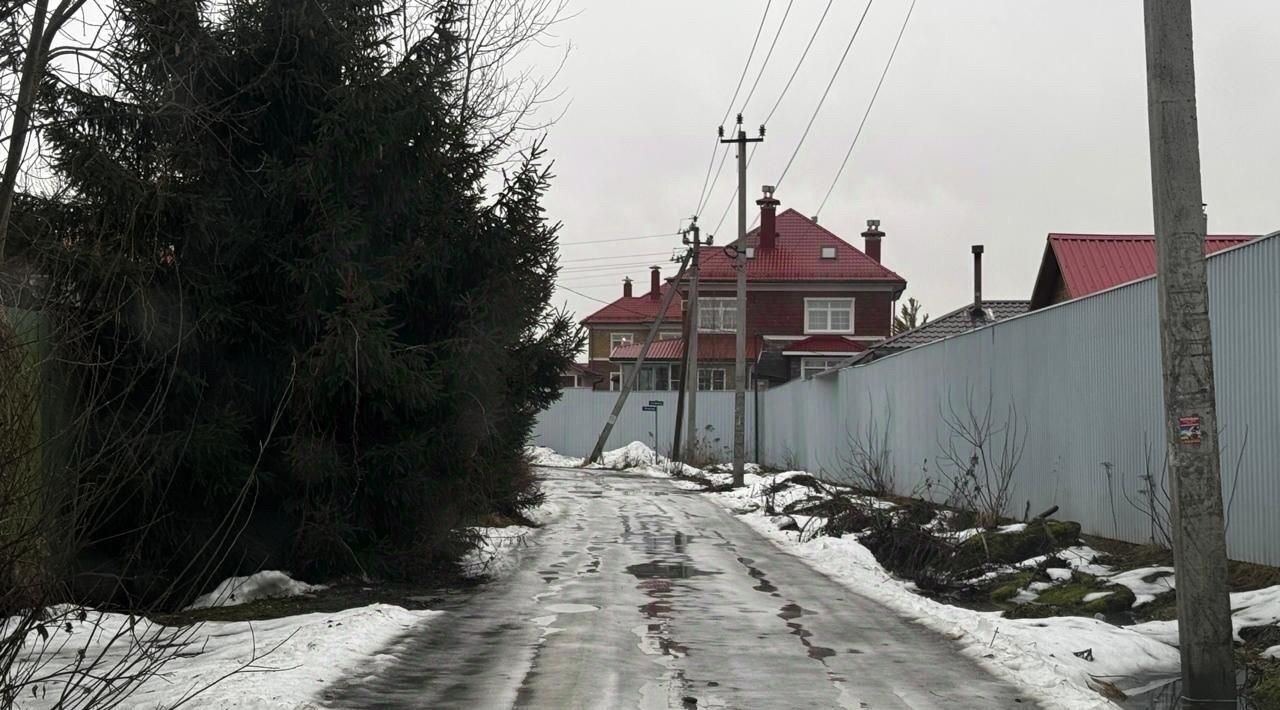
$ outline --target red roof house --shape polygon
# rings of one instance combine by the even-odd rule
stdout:
[[[760,226],[745,235],[747,263],[746,357],[753,377],[756,364],[768,362],[776,380],[813,374],[889,336],[893,304],[905,288],[905,279],[880,263],[882,238],[877,221],[869,221],[862,250],[793,209],[777,212],[778,201],[768,192],[756,203],[760,208]],[[623,296],[581,321],[589,330],[589,354],[593,363],[606,361],[618,367],[611,379],[614,388],[638,358],[644,340],[657,315],[662,294],[669,288],[679,288],[678,297],[664,315],[658,340],[651,346],[640,374],[640,389],[673,389],[680,386],[685,348],[684,317],[689,297],[689,281],[662,284],[657,267],[653,268],[649,293],[636,298],[625,281]],[[698,376],[701,389],[732,389],[734,380],[737,274],[733,267],[735,246],[704,246],[699,250],[698,345]]]
[[[1048,235],[1046,247],[1031,299],[1030,311],[1057,303],[1082,297],[1126,283],[1148,277],[1156,273],[1156,252],[1154,235],[1061,234],[1053,233]],[[1249,235],[1209,235],[1206,240],[1206,255],[1250,241],[1256,237]]]

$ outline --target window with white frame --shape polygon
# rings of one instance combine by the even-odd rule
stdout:
[[[660,364],[647,364],[641,368],[636,387],[638,391],[678,391],[680,387],[680,366],[675,364],[658,363]]]
[[[801,374],[802,378],[807,379],[824,371],[838,365],[844,358],[803,358],[801,362]]]
[[[623,345],[629,345],[634,343],[634,337],[633,333],[625,332],[616,332],[610,334],[610,349],[613,349]]]
[[[805,299],[805,333],[853,333],[853,298],[831,299],[812,299]]]
[[[698,389],[701,391],[721,391],[726,389],[726,370],[723,368],[699,368],[698,373]]]
[[[698,332],[710,332],[715,333],[736,332],[737,312],[736,298],[699,298],[698,303]]]
[[[621,387],[621,371],[615,371],[610,373],[609,377],[610,389],[612,391],[619,391]]]

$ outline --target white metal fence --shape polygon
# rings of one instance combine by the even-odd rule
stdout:
[[[584,457],[590,453],[617,399],[618,393],[574,388],[565,390],[561,399],[539,417],[533,435],[533,443],[540,446],[548,446],[565,455]],[[673,441],[675,412],[678,392],[662,391],[639,391],[631,393],[606,445],[606,450],[621,447],[633,441],[640,441],[654,448],[664,456],[669,454]],[[733,441],[733,392],[699,392],[697,404],[698,426],[701,440],[708,455],[721,460],[731,460]],[[756,459],[754,397],[748,392],[746,419],[746,444],[748,459]],[[657,413],[657,437],[655,441],[655,412],[642,410],[652,401],[661,401]]]
[[[837,480],[847,475],[840,462],[847,457],[849,440],[870,425],[886,427],[899,494],[923,491],[927,482],[939,480],[939,456],[949,434],[942,414],[948,407],[990,409],[997,424],[1005,424],[1012,405],[1025,434],[1025,454],[1016,472],[1010,513],[1021,514],[1028,502],[1033,512],[1060,505],[1057,517],[1079,521],[1086,532],[1142,543],[1152,538],[1152,520],[1137,508],[1146,506],[1147,490],[1166,491],[1156,283],[1148,279],[1026,315],[813,380],[793,382],[761,394],[761,461],[777,468],[801,468]],[[1280,233],[1212,256],[1208,263],[1218,406],[1222,441],[1224,492],[1229,514],[1228,545],[1232,558],[1280,566],[1280,237]],[[612,406],[615,394],[571,391],[539,420],[534,442],[573,455],[587,454]],[[651,399],[662,399],[658,444],[663,453],[670,447],[676,393],[634,394],[610,439],[610,448],[635,440],[652,443],[653,415],[640,409]],[[700,422],[710,423],[726,453],[732,445],[732,393],[703,393],[699,399]],[[754,416],[749,420],[748,453],[754,452]]]
[[[812,380],[794,382],[766,393],[762,405],[765,463],[779,467],[796,466],[840,480],[852,436],[864,438],[868,425],[888,428],[891,460],[900,494],[923,490],[927,482],[940,480],[939,458],[949,436],[943,412],[973,405],[984,413],[989,402],[996,425],[1006,424],[1012,405],[1025,432],[1025,454],[1016,472],[1010,513],[1020,515],[1029,501],[1033,513],[1058,504],[1057,517],[1079,521],[1086,532],[1142,543],[1153,537],[1146,490],[1166,491],[1156,282],[1147,279]],[[1228,545],[1232,558],[1280,566],[1280,234],[1212,256],[1208,268],[1225,501],[1229,507]]]

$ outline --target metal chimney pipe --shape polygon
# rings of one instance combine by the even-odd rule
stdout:
[[[973,245],[971,250],[973,255],[974,263],[974,294],[973,311],[976,316],[980,316],[983,312],[982,283],[982,255],[984,252],[984,246],[980,245]]]

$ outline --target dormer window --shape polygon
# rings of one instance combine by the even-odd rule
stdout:
[[[821,259],[836,259],[836,248],[833,246],[825,246],[821,248]]]

